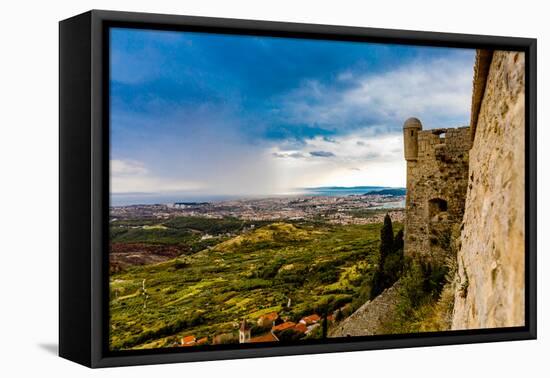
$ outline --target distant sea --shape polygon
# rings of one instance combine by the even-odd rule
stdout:
[[[179,202],[217,202],[230,200],[245,199],[280,197],[307,196],[338,196],[359,195],[383,189],[396,189],[391,187],[375,186],[363,186],[347,187],[330,186],[326,187],[298,188],[290,192],[278,195],[277,194],[265,195],[246,195],[242,196],[234,195],[203,195],[199,194],[185,195],[166,195],[142,193],[116,194],[111,196],[111,206],[137,205],[168,204]]]

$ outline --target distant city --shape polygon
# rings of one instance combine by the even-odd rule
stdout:
[[[335,196],[358,195],[381,191],[394,191],[394,195],[400,191],[404,194],[405,188],[395,188],[380,186],[355,186],[351,187],[331,186],[325,187],[296,188],[284,193],[265,195],[261,195],[213,194],[196,193],[184,194],[170,194],[148,193],[129,193],[111,194],[111,206],[146,205],[172,204],[176,203],[193,202],[220,202],[232,200],[293,197],[302,196]]]
[[[392,212],[392,219],[399,221],[403,216],[401,210],[404,206],[406,192],[404,188],[393,188],[365,186],[359,187],[332,187],[308,188],[301,190],[301,194],[293,194],[277,196],[245,198],[231,198],[219,200],[176,201],[162,204],[144,204],[112,206],[110,212],[111,220],[130,219],[167,219],[179,216],[197,216],[218,219],[230,217],[253,221],[284,220],[322,220],[326,222],[337,224],[363,224],[379,222],[386,212]]]

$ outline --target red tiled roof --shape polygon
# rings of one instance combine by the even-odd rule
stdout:
[[[305,333],[307,330],[307,326],[305,324],[299,323],[294,326],[294,330],[298,331],[296,332]]]
[[[272,330],[275,331],[283,331],[290,328],[294,327],[296,324],[296,323],[288,321],[273,327]]]
[[[321,319],[319,315],[315,314],[312,314],[301,319],[301,321],[305,322],[306,326],[307,325],[318,322]]]
[[[198,340],[197,340],[196,344],[197,342],[197,345],[201,345],[206,343],[208,342],[208,338],[206,337],[204,337],[202,338]]]
[[[182,344],[187,344],[194,343],[196,339],[195,336],[191,335],[192,336],[184,336],[182,339]]]
[[[267,333],[253,338],[251,338],[249,342],[252,343],[272,342],[274,342],[279,341],[277,337],[270,332]]]
[[[259,319],[262,320],[269,321],[273,321],[277,319],[278,317],[278,316],[277,312],[270,312],[272,313],[268,313],[261,316],[260,317]]]

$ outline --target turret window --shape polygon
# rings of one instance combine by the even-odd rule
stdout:
[[[429,212],[430,218],[432,218],[442,212],[446,212],[448,208],[448,206],[447,201],[444,200],[440,198],[429,199]]]

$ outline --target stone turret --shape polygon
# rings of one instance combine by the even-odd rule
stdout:
[[[404,140],[404,145],[405,159],[408,161],[416,161],[418,157],[418,134],[422,129],[422,125],[419,119],[413,117],[406,120],[403,126]]]
[[[468,153],[471,146],[470,127],[465,127],[422,130],[422,123],[416,118],[409,118],[403,125],[405,158],[407,162],[407,177],[406,216],[404,224],[404,253],[411,257],[415,256],[425,260],[443,262],[449,249],[448,242],[453,226],[461,222],[464,211],[464,207],[468,178]]]

